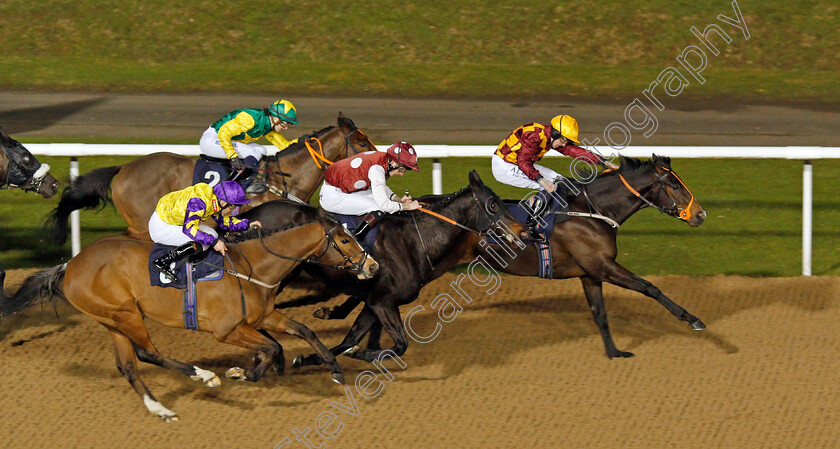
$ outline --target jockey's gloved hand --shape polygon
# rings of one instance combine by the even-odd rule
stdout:
[[[242,161],[239,157],[234,157],[230,159],[230,164],[233,169],[236,170],[240,171],[245,169],[245,167]]]

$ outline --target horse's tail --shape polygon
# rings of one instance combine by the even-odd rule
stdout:
[[[73,211],[81,209],[100,209],[112,202],[110,183],[123,166],[110,166],[96,169],[78,178],[63,190],[60,202],[49,214],[45,219],[44,227],[49,237],[50,241],[57,245],[66,243],[68,230],[68,218]]]
[[[2,292],[0,288],[0,317],[16,314],[35,304],[45,301],[55,296],[66,299],[62,289],[62,282],[65,274],[66,264],[62,264],[36,273],[27,278],[20,287],[17,292],[7,297]]]

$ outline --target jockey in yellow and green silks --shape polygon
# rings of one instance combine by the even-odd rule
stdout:
[[[271,156],[297,142],[297,139],[291,140],[286,139],[281,133],[292,125],[298,124],[295,106],[287,100],[280,99],[265,109],[256,109],[248,108],[235,110],[225,115],[210,126],[202,135],[199,146],[202,153],[213,158],[230,160],[231,166],[236,170],[243,170],[246,166],[253,169],[257,168],[262,157],[266,155]],[[278,150],[269,149],[255,142],[263,136]]]

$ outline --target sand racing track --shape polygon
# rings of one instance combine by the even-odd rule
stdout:
[[[287,448],[306,447],[294,434],[308,431],[311,447],[354,448],[634,448],[701,447],[741,448],[840,447],[840,396],[837,377],[840,370],[840,278],[751,278],[724,276],[698,278],[673,276],[648,278],[709,326],[705,332],[693,332],[653,301],[638,294],[607,287],[607,307],[618,346],[636,354],[635,359],[607,360],[578,282],[503,277],[500,289],[492,297],[474,289],[472,302],[428,344],[412,343],[403,359],[405,368],[386,362],[392,380],[371,365],[341,357],[350,390],[331,383],[327,372],[319,369],[292,370],[281,378],[271,372],[256,385],[223,380],[222,387],[210,389],[165,369],[141,363],[140,372],[159,401],[180,415],[181,422],[165,423],[149,413],[116,369],[111,340],[101,326],[59,304],[60,320],[49,305],[30,309],[23,317],[0,321],[0,434],[5,448],[109,447],[272,448],[288,437]],[[221,374],[230,366],[251,363],[246,351],[217,343],[210,335],[149,325],[152,338],[164,353]],[[287,309],[290,314],[313,328],[328,345],[339,342],[351,321],[322,322],[310,317],[314,306]],[[426,288],[417,302],[427,309],[411,321],[416,330],[432,331],[438,318],[429,304],[439,293],[448,291],[452,273]],[[371,368],[382,383],[378,397],[367,399],[353,385],[354,379]],[[300,339],[280,336],[288,358],[309,350]],[[17,286],[26,272],[12,271],[6,285]],[[325,440],[315,430],[320,415],[323,431],[334,438]]]

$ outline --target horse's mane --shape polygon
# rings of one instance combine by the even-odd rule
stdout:
[[[603,171],[597,174],[596,179],[608,178],[620,174],[630,174],[639,171],[651,168],[658,163],[664,167],[670,169],[670,157],[660,157],[656,156],[655,159],[642,160],[637,158],[633,158],[624,156],[620,156],[619,164],[620,166],[618,170]],[[593,171],[587,166],[580,170],[580,178],[593,180]],[[578,188],[582,185],[593,182],[582,182],[577,179],[572,179],[572,183]]]
[[[295,210],[303,213],[305,218],[303,222],[287,224],[284,226],[271,226],[270,222],[263,222],[262,235],[265,237],[319,221],[325,221],[331,224],[336,224],[337,221],[326,215],[319,209],[310,205],[297,203],[284,200],[276,200],[261,204],[237,216],[237,218],[248,218],[258,215],[262,209],[269,209],[277,207],[289,207]],[[237,243],[255,239],[259,237],[259,233],[252,229],[247,231],[233,234],[228,237],[229,241]]]
[[[331,125],[318,130],[308,134],[304,134],[299,137],[297,142],[291,145],[282,152],[278,154],[278,156],[285,155],[291,155],[303,150],[306,148],[305,141],[312,137],[319,137],[328,132],[336,128],[336,125]]]
[[[437,211],[447,206],[460,197],[471,187],[467,186],[453,193],[438,195],[425,195],[417,199],[420,203],[425,203],[424,208],[434,211]],[[403,221],[411,219],[416,213],[417,218],[429,216],[418,211],[408,211],[408,213],[400,214],[390,214],[386,215],[385,219],[397,221]]]

